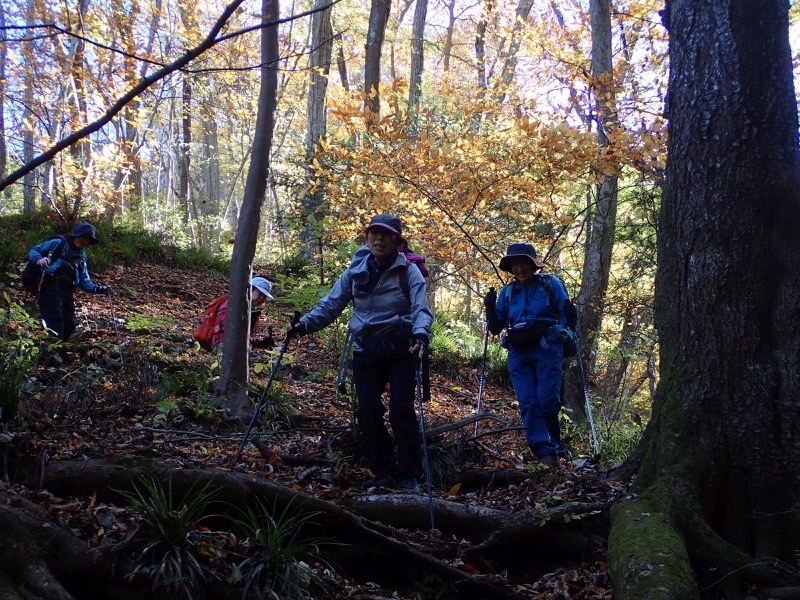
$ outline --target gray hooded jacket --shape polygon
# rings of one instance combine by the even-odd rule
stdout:
[[[354,255],[350,265],[338,279],[329,293],[308,313],[300,320],[308,333],[321,330],[338,318],[351,300],[355,304],[349,326],[356,343],[356,347],[360,348],[359,339],[398,326],[407,326],[411,328],[413,335],[423,335],[430,339],[430,329],[433,319],[426,297],[426,283],[418,268],[407,260],[401,252],[397,254],[391,266],[384,272],[370,295],[359,289],[370,280],[367,262],[370,256],[368,248],[362,247]],[[407,297],[401,285],[400,272],[406,270],[409,290]]]

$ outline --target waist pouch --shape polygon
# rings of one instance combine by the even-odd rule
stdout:
[[[528,350],[533,348],[539,343],[542,336],[553,324],[552,322],[537,320],[518,323],[511,327],[507,327],[507,339],[510,346],[519,350]]]
[[[396,327],[385,331],[369,335],[364,337],[359,340],[364,359],[368,363],[398,360],[411,357],[408,352],[413,343],[412,330],[410,327]]]

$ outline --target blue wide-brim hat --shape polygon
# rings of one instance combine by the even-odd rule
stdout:
[[[96,230],[94,226],[87,222],[76,223],[70,234],[70,238],[76,238],[86,236],[90,237],[90,244],[96,244],[100,242],[96,235]]]
[[[534,266],[534,270],[542,269],[545,265],[540,261],[538,260],[535,248],[529,243],[518,242],[510,244],[506,254],[501,260],[499,266],[500,269],[507,272],[511,272],[510,265],[512,259],[518,257],[525,257],[531,260]]]

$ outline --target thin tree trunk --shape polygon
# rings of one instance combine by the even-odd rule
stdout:
[[[24,128],[23,135],[23,159],[26,164],[32,161],[35,155],[34,150],[34,115],[32,109],[34,102],[35,78],[34,68],[25,69],[25,81],[23,117]],[[36,184],[37,176],[35,170],[25,174],[23,181],[23,213],[32,215],[36,210]],[[27,0],[26,7],[26,23],[33,31],[36,25],[34,0]],[[32,49],[32,44],[24,44],[23,49],[23,54],[28,65],[35,65]]]
[[[322,158],[322,151],[319,142],[325,138],[327,125],[326,103],[328,79],[330,71],[333,43],[331,19],[332,8],[313,14],[311,22],[312,30],[311,40],[310,71],[309,89],[307,103],[308,124],[305,149],[306,171],[309,192],[304,199],[304,210],[307,221],[304,234],[304,252],[307,258],[312,259],[319,253],[320,278],[323,279],[323,267],[321,249],[322,241],[320,225],[326,215],[325,206],[325,189],[323,184],[316,179],[312,164]],[[315,8],[318,9],[328,4],[327,0],[315,0]]]
[[[0,101],[0,180],[5,176],[8,151],[7,153],[4,101]],[[5,80],[6,82],[7,44],[4,43],[0,45],[0,99],[4,99],[6,95]],[[3,1],[0,0],[0,31],[5,31],[6,24],[5,15],[5,7]]]
[[[422,91],[422,75],[424,67],[424,37],[427,9],[428,4],[427,0],[416,0],[416,4],[412,29],[412,38],[409,98],[409,109],[415,113],[419,110],[419,101]]]
[[[494,0],[486,0],[482,13],[481,18],[477,26],[475,44],[477,87],[478,91],[477,95],[479,100],[484,100],[488,89],[488,79],[486,61],[486,50],[485,46],[486,38],[486,32],[488,25],[488,19],[494,8]],[[481,118],[482,110],[478,109],[475,114],[472,126],[474,131],[479,131],[481,124]]]
[[[349,93],[350,90],[347,66],[344,54],[343,40],[340,35],[340,42],[338,46],[337,59],[337,66],[340,78],[340,82],[345,92]]]
[[[600,184],[596,187],[595,196],[587,212],[587,235],[581,286],[576,302],[579,314],[578,331],[581,342],[580,352],[586,371],[590,374],[594,372],[597,346],[609,281],[617,211],[617,177],[613,175],[600,175]],[[616,111],[614,94],[609,0],[592,0],[590,5],[592,32],[592,80],[595,90],[597,121],[597,141],[603,147],[610,146],[606,131],[616,126]],[[581,415],[585,415],[584,401],[580,395],[581,389],[577,382],[577,373],[573,369],[567,379],[572,381],[564,385],[568,392],[564,399],[567,406]]]
[[[274,129],[278,82],[277,65],[279,60],[278,45],[279,26],[273,25],[261,29],[261,81],[255,134],[240,216],[237,227],[231,263],[230,299],[226,319],[225,341],[221,367],[221,376],[215,384],[212,395],[212,401],[222,404],[230,416],[244,421],[249,416],[246,384],[249,372],[250,296],[250,280],[260,224],[262,207],[267,189],[270,165],[270,154]],[[262,0],[262,20],[275,21],[280,14],[278,0]]]
[[[446,73],[450,68],[450,60],[452,51],[454,27],[455,25],[455,8],[456,0],[451,0],[447,3],[448,13],[448,25],[446,30],[445,41],[443,49],[444,58],[443,69]]]
[[[497,86],[497,95],[499,102],[503,102],[508,95],[508,91],[510,86],[513,81],[518,60],[518,56],[522,41],[522,28],[530,13],[533,4],[533,0],[519,0],[515,13],[515,21],[512,27],[511,40],[509,44],[509,48],[506,54],[501,73]]]
[[[187,74],[183,73],[181,99],[181,139],[179,147],[179,170],[178,197],[186,210],[184,218],[187,225],[191,225],[194,212],[191,208],[190,170],[192,134],[192,86]]]
[[[391,6],[391,0],[372,0],[371,5],[366,43],[364,98],[365,114],[368,125],[378,121],[380,114],[380,78],[381,56],[386,26]]]

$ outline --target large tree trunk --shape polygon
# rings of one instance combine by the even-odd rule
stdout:
[[[800,534],[800,436],[797,429],[800,422],[800,321],[797,316],[800,287],[800,219],[800,156],[798,152],[798,124],[788,32],[788,3],[723,0],[672,0],[665,16],[670,30],[669,137],[666,186],[661,209],[656,287],[656,324],[660,334],[662,372],[641,465],[632,491],[638,495],[615,506],[609,554],[615,594],[618,599],[774,596],[749,586],[797,586],[796,556]]]
[[[270,153],[274,128],[277,99],[277,71],[274,67],[278,60],[278,25],[262,28],[261,47],[262,66],[257,118],[250,163],[234,244],[231,265],[230,299],[226,317],[225,341],[221,367],[221,376],[215,384],[212,396],[212,401],[221,402],[231,417],[244,420],[248,415],[247,391],[250,318],[250,280],[261,218],[261,210],[266,194],[270,165]],[[279,0],[262,0],[262,17],[265,22],[277,20],[279,13]]]

